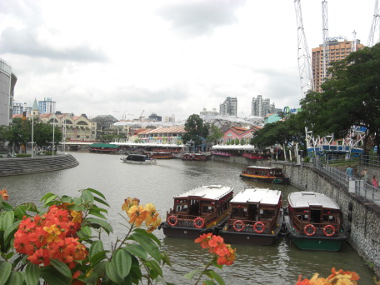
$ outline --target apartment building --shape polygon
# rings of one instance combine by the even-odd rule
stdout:
[[[351,52],[362,49],[365,47],[363,44],[360,44],[360,40],[352,41],[343,40],[339,38],[337,39],[333,39],[328,42],[328,47],[327,51],[328,57],[328,62],[332,62],[339,61],[343,59],[348,56]],[[323,57],[323,43],[320,46],[312,49],[312,68],[314,88],[315,91],[320,92],[322,91],[321,86],[324,81]]]
[[[17,81],[17,77],[12,72],[11,66],[7,64],[4,60],[0,59],[0,126],[8,126],[11,121],[12,117],[13,111],[14,88]]]
[[[225,101],[221,104],[220,105],[220,115],[224,115],[237,116],[237,98],[235,97],[227,97]]]

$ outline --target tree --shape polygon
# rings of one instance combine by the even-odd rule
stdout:
[[[214,125],[211,125],[208,127],[209,131],[209,135],[207,137],[207,142],[214,143],[214,144],[218,144],[223,137],[224,135],[220,128]]]
[[[12,145],[16,147],[21,147],[22,145],[26,146],[27,143],[31,141],[31,122],[28,120],[23,119],[19,118],[15,118],[14,120],[13,118],[12,124],[9,126],[6,138],[11,146]]]
[[[53,136],[53,129],[52,125],[41,122],[38,122],[34,124],[34,140],[35,144],[42,147],[46,146],[50,146],[52,144]],[[57,127],[59,126],[54,126],[54,140],[55,144],[62,140],[62,135],[61,130]]]
[[[192,140],[195,144],[195,146],[198,146],[202,144],[202,138],[206,138],[208,136],[209,132],[207,125],[204,123],[203,119],[201,119],[199,115],[195,114],[193,114],[187,119],[185,125],[185,129],[186,133],[184,134],[182,138],[184,143],[186,144],[188,142]]]
[[[335,62],[329,70],[331,78],[322,85],[322,93],[314,92],[310,92],[301,102],[302,111],[305,122],[308,128],[316,135],[324,136],[332,133],[336,139],[343,138],[347,135],[353,126],[360,126],[366,128],[365,143],[369,137],[373,137],[376,144],[379,148],[380,136],[380,43],[370,48],[368,47],[351,54],[341,61]]]

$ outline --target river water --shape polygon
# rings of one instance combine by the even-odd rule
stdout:
[[[233,187],[235,194],[244,188],[261,187],[282,190],[285,205],[287,195],[291,192],[300,190],[290,185],[283,185],[265,184],[241,179],[239,175],[245,166],[238,164],[213,161],[201,162],[183,161],[178,159],[166,160],[158,160],[157,165],[146,165],[124,164],[120,161],[121,156],[113,155],[71,152],[78,161],[80,166],[65,170],[38,174],[4,177],[0,178],[0,189],[6,188],[10,196],[10,203],[14,205],[24,202],[34,202],[40,205],[39,199],[47,192],[52,192],[58,195],[77,195],[79,189],[93,188],[102,192],[110,205],[109,218],[114,229],[114,233],[107,242],[111,243],[117,236],[121,237],[126,230],[122,223],[120,214],[125,215],[120,209],[125,197],[136,197],[140,199],[142,204],[153,202],[164,221],[167,212],[173,205],[173,196],[202,185],[220,184]],[[295,284],[299,274],[309,278],[318,271],[324,278],[328,276],[332,267],[357,272],[360,276],[360,284],[373,284],[373,273],[366,264],[347,243],[340,252],[317,252],[301,251],[285,239],[281,239],[278,243],[272,246],[256,246],[232,245],[237,251],[237,260],[232,266],[224,266],[223,270],[215,269],[223,277],[227,284]],[[164,267],[165,280],[177,284],[193,284],[184,279],[183,275],[195,269],[208,261],[208,253],[192,240],[168,238],[163,235],[162,231],[156,230],[155,234],[162,242],[162,247],[168,254],[173,264],[172,268]]]

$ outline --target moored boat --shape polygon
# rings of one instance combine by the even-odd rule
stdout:
[[[170,152],[153,152],[150,154],[150,158],[159,159],[170,159],[174,158],[173,154]]]
[[[211,229],[211,228],[220,226],[225,222],[228,217],[228,211],[231,200],[233,196],[233,188],[231,187],[219,185],[210,185],[196,188],[174,197],[174,207],[167,212],[166,222],[162,223],[160,227],[166,236],[185,238],[197,238],[201,233]]]
[[[255,166],[249,166],[244,170],[243,170],[239,177],[251,179],[258,181],[261,181],[278,184],[288,184],[290,183],[290,179],[283,174],[282,168],[273,167]]]
[[[285,225],[287,230],[287,234],[292,242],[299,248],[305,250],[314,250],[339,251],[347,238],[342,228],[342,216],[339,205],[329,197],[323,194],[315,192],[294,192],[289,194],[288,199],[288,208],[285,214],[284,219]]]
[[[125,157],[123,157],[120,159],[124,162],[122,163],[139,164],[149,164],[147,165],[157,164],[156,160],[152,158],[150,158],[146,155],[138,154],[130,154]]]
[[[278,240],[282,228],[283,216],[283,210],[281,207],[281,191],[259,188],[254,188],[252,189],[246,189],[238,193],[230,202],[230,215],[228,220],[223,229],[218,232],[224,239],[226,241],[230,243],[237,243],[253,245],[271,245]]]

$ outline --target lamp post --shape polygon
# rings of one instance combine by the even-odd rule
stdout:
[[[55,123],[55,119],[53,116],[53,130],[52,135],[53,133],[52,142],[52,157],[54,154],[54,135]]]
[[[31,143],[32,153],[31,157],[33,158],[34,154],[34,113],[32,116],[32,132]]]

